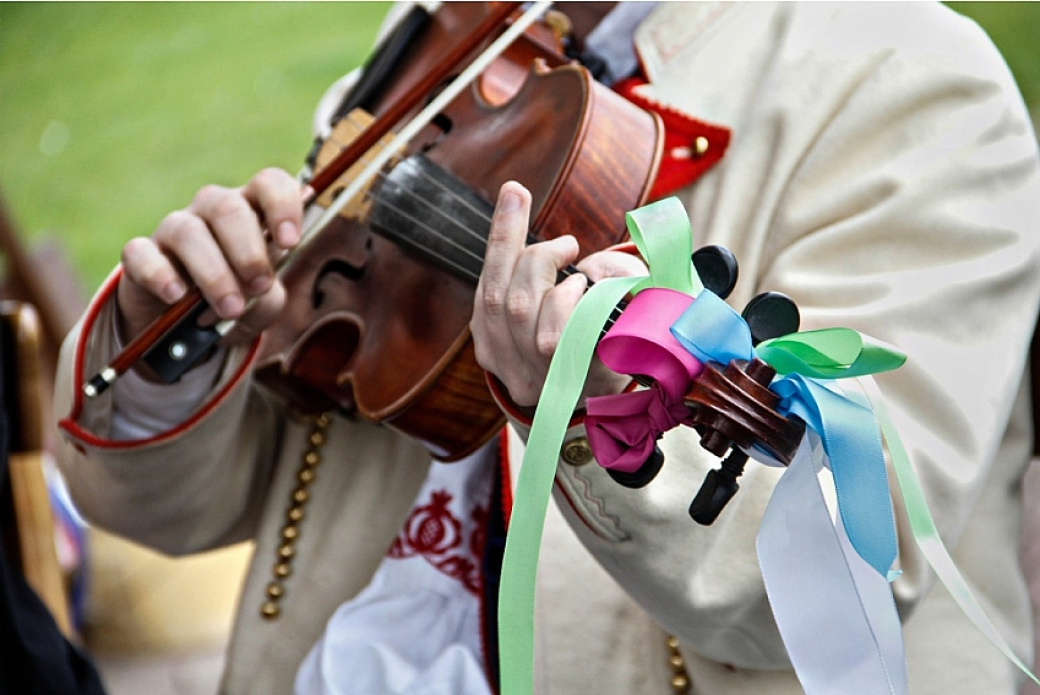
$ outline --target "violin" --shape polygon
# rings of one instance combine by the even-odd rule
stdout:
[[[527,32],[520,38],[403,150],[356,210],[340,215],[283,277],[289,298],[284,319],[268,330],[255,372],[259,380],[310,412],[335,408],[396,428],[426,445],[437,459],[454,460],[474,451],[503,426],[503,415],[490,395],[483,370],[476,363],[468,328],[496,193],[504,181],[518,180],[532,192],[532,237],[539,240],[575,233],[583,256],[624,239],[624,213],[645,202],[659,159],[661,130],[657,119],[605,88],[537,36]],[[410,91],[416,69],[433,62],[457,22],[471,22],[485,7],[468,3],[444,5],[410,48],[407,64],[371,108],[375,118],[395,94]],[[319,166],[347,144],[354,126],[347,117],[318,154]]]
[[[316,155],[316,173],[302,193],[310,209],[327,214],[320,233],[278,268],[289,298],[281,317],[264,332],[255,377],[304,414],[335,410],[392,427],[423,443],[435,458],[450,462],[477,450],[505,423],[475,359],[468,326],[497,190],[507,180],[521,181],[532,194],[531,241],[573,233],[584,256],[625,239],[624,214],[645,202],[659,164],[662,142],[661,120],[593,80],[588,71],[567,57],[556,34],[543,22],[535,22],[481,70],[476,78],[442,107],[436,102],[465,64],[476,65],[484,52],[523,18],[516,3],[446,3],[424,22],[405,22],[406,39],[391,37],[383,47],[398,46],[397,55],[379,65],[380,81],[362,80],[346,102],[341,117]],[[206,306],[197,300],[159,334],[142,359],[165,380],[174,381],[220,337],[195,322]],[[117,370],[110,367],[84,387],[100,393]],[[359,168],[379,164],[373,181],[360,185]],[[427,123],[411,124],[432,105],[439,105]],[[405,144],[394,145],[393,135],[413,130]]]

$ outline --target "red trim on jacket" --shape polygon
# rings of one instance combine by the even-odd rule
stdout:
[[[246,358],[229,381],[197,411],[192,416],[172,429],[145,439],[118,441],[102,438],[82,428],[77,421],[82,413],[84,402],[83,386],[84,380],[84,356],[89,338],[105,303],[113,299],[123,269],[119,267],[103,284],[94,300],[87,309],[76,347],[74,358],[74,376],[73,380],[74,398],[70,414],[59,421],[59,427],[77,440],[97,448],[113,450],[130,449],[161,442],[177,436],[204,418],[215,409],[246,374],[251,367],[259,347],[259,338],[254,342]]]
[[[658,114],[662,119],[665,130],[662,157],[656,180],[649,195],[650,200],[657,200],[695,181],[723,157],[731,138],[731,132],[728,128],[691,117],[675,109],[636,93],[637,88],[648,82],[641,77],[630,77],[614,85],[613,89],[637,106]]]

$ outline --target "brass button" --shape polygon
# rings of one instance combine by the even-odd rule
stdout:
[[[694,153],[697,158],[702,157],[707,153],[710,144],[708,139],[702,135],[695,138],[694,145]]]
[[[583,437],[579,437],[571,440],[565,443],[562,449],[561,455],[565,463],[575,466],[580,466],[585,464],[592,460],[593,456],[587,439]]]

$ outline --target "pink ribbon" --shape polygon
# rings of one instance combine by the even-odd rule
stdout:
[[[688,294],[665,288],[647,288],[636,295],[598,346],[597,354],[607,367],[618,373],[645,375],[655,383],[647,390],[587,399],[585,423],[590,446],[597,461],[604,467],[626,472],[636,471],[649,458],[657,438],[664,432],[681,423],[689,412],[682,400],[691,383],[703,371],[703,364],[675,339],[669,329],[694,300]]]
[[[586,430],[590,446],[596,459],[603,467],[630,473],[640,468],[650,456],[658,436],[681,423],[689,412],[681,399],[677,402],[672,401],[665,395],[663,390],[654,386],[649,389],[609,396],[590,398],[587,405]]]

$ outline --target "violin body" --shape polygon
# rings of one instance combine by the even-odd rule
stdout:
[[[256,373],[259,380],[304,412],[338,410],[393,427],[423,443],[438,460],[454,460],[471,453],[496,433],[504,420],[487,387],[485,373],[476,363],[468,327],[494,200],[501,184],[513,179],[525,185],[532,193],[532,234],[539,239],[575,234],[583,256],[624,240],[624,214],[645,202],[660,158],[661,129],[658,118],[594,82],[584,67],[569,64],[537,35],[518,42],[416,137],[371,187],[365,200],[347,206],[282,276],[289,295],[283,315],[265,334]],[[484,6],[478,3],[445,3],[421,37],[403,73],[379,98],[388,101],[412,83],[411,73],[444,48],[440,44]],[[318,166],[332,158],[355,127],[340,123],[318,157]]]

